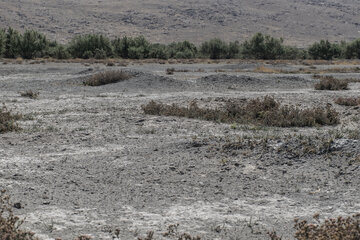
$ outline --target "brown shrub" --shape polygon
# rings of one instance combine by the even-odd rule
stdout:
[[[175,68],[167,68],[166,70],[166,74],[169,75],[173,75],[175,71]]]
[[[89,86],[97,86],[114,83],[127,80],[128,79],[131,77],[129,74],[122,71],[107,71],[105,72],[100,72],[90,77],[83,82],[84,85]]]
[[[233,103],[227,103],[223,109],[214,109],[200,108],[196,102],[191,102],[188,107],[181,107],[175,104],[168,105],[152,101],[142,107],[145,114],[194,118],[210,121],[229,123],[250,123],[268,126],[287,127],[300,127],[326,125],[334,125],[339,123],[338,113],[329,106],[325,108],[318,107],[309,109],[303,109],[293,106],[281,106],[280,103],[270,96],[266,96],[263,98],[259,98],[248,101],[246,104]]]
[[[5,132],[19,130],[19,128],[17,124],[16,125],[16,121],[22,118],[22,115],[18,114],[14,114],[6,108],[5,104],[1,109],[0,107],[0,133],[4,133]]]
[[[27,97],[31,99],[37,99],[39,95],[39,92],[35,92],[31,90],[26,90],[28,91],[22,92],[19,94],[23,97]]]
[[[34,233],[26,231],[20,229],[20,227],[24,220],[20,220],[17,216],[14,215],[12,210],[12,206],[10,203],[9,197],[6,195],[4,190],[3,189],[0,193],[0,240],[35,240]]]
[[[318,218],[319,218],[319,214],[315,214],[314,217],[317,223],[308,223],[306,220],[300,221],[297,219],[293,220],[295,221],[294,227],[296,231],[293,237],[298,240],[355,240],[360,240],[360,213],[346,218],[342,217],[326,219],[325,221],[321,223]],[[275,231],[267,232],[271,240],[281,240],[282,238],[277,235]]]
[[[348,81],[344,80],[337,79],[331,76],[319,76],[320,82],[316,84],[315,85],[315,89],[318,90],[348,90]]]
[[[294,226],[296,230],[295,237],[298,240],[314,240],[331,239],[352,240],[356,240],[360,239],[360,214],[345,218],[342,217],[327,219],[322,223],[315,224],[309,223],[305,220],[301,221],[295,219],[295,226]],[[318,215],[314,216],[318,218]]]
[[[335,100],[335,103],[339,105],[350,106],[355,106],[360,105],[360,97],[352,97],[346,98],[340,97]]]

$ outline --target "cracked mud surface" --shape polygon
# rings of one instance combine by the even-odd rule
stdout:
[[[169,76],[165,74],[166,65],[155,64],[131,65],[122,68],[133,73],[134,77],[126,81],[97,87],[82,86],[82,80],[96,71],[121,68],[100,65],[85,66],[81,64],[48,63],[44,64],[0,65],[0,99],[11,111],[23,113],[27,117],[19,123],[22,128],[20,132],[0,134],[0,187],[8,190],[13,202],[20,202],[23,207],[15,212],[26,219],[23,226],[35,232],[40,239],[72,239],[84,233],[96,239],[112,239],[114,229],[120,228],[120,239],[133,239],[154,230],[156,239],[163,239],[169,225],[179,224],[178,230],[206,239],[267,239],[266,231],[275,229],[286,238],[292,235],[293,218],[298,217],[307,219],[318,212],[323,217],[333,217],[360,212],[360,171],[359,108],[334,105],[335,96],[360,96],[360,83],[351,83],[348,92],[313,91],[313,85],[317,80],[308,74],[268,74],[230,71],[244,66],[200,64],[175,65],[176,68],[190,70]],[[140,107],[151,100],[186,105],[195,99],[199,105],[219,106],[228,99],[246,99],[271,95],[284,104],[294,104],[303,107],[332,105],[340,114],[341,122],[338,126],[311,128],[279,128],[222,124],[194,119],[145,115]],[[41,92],[37,100],[21,97],[19,93],[29,89]],[[355,74],[333,74],[338,77],[360,77]],[[225,73],[216,73],[216,69],[231,69]]]

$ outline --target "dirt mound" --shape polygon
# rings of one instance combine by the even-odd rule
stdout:
[[[214,75],[206,76],[201,78],[196,81],[198,87],[204,87],[205,89],[220,90],[239,90],[248,89],[255,90],[278,89],[306,88],[311,84],[313,84],[312,81],[300,77],[288,76],[270,76],[266,79],[243,75],[237,76],[238,75],[216,74]]]
[[[180,91],[188,89],[191,87],[191,83],[189,83],[185,81],[177,80],[172,78],[161,76],[154,75],[149,73],[137,72],[138,73],[133,73],[134,77],[131,78],[126,81],[116,84],[120,87],[124,87],[130,90],[145,90],[170,91]]]

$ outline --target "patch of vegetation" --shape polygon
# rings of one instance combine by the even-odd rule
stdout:
[[[316,84],[314,86],[316,90],[348,90],[348,81],[344,80],[337,79],[331,76],[319,76],[320,82]]]
[[[39,95],[39,92],[35,92],[31,90],[28,90],[24,92],[20,92],[20,95],[23,97],[27,97],[31,99],[37,99]]]
[[[34,237],[34,233],[28,231],[22,230],[20,228],[23,223],[23,220],[20,220],[19,217],[15,216],[12,210],[12,206],[9,199],[9,196],[7,196],[5,191],[1,189],[0,196],[0,240],[34,240],[38,239]]]
[[[360,105],[360,97],[350,97],[346,98],[342,97],[340,97],[335,100],[335,102],[336,104],[346,106],[355,106]]]
[[[127,80],[128,79],[131,77],[130,74],[126,73],[122,71],[107,71],[103,72],[100,72],[95,74],[91,76],[83,82],[84,85],[89,86],[99,86],[107,84],[115,83]]]
[[[113,52],[113,49],[110,40],[106,37],[100,34],[88,34],[86,35],[78,36],[73,39],[70,43],[69,47],[68,48],[70,53],[73,57],[82,58],[91,58],[104,59],[104,58],[112,56]]]
[[[16,121],[22,118],[22,115],[18,114],[15,114],[11,113],[11,111],[7,109],[5,105],[4,104],[2,108],[0,108],[0,133],[8,132],[11,131],[15,131],[20,129],[16,123]]]
[[[327,40],[322,40],[319,42],[317,42],[313,44],[313,45],[309,47],[308,52],[311,58],[316,60],[319,59],[330,60],[334,58],[338,58],[340,57],[342,53],[342,49],[340,45],[339,44],[331,43]]]
[[[228,103],[221,109],[216,109],[200,108],[194,100],[188,107],[181,107],[175,104],[169,105],[152,101],[142,107],[144,114],[183,117],[200,119],[210,121],[229,123],[256,124],[266,126],[289,127],[299,127],[329,125],[334,125],[339,123],[338,113],[328,105],[324,108],[318,107],[305,109],[301,109],[297,107],[285,105],[283,106],[272,97],[266,96],[263,98],[252,99],[245,104],[233,103]]]
[[[209,41],[205,42],[201,44],[200,48],[200,52],[204,58],[205,57],[212,59],[226,59],[238,57],[238,56],[240,52],[240,45],[239,41],[231,42],[228,44],[220,39],[212,39]]]
[[[169,75],[173,75],[175,71],[175,68],[167,68],[166,70],[166,74]]]
[[[326,219],[323,223],[319,219],[319,214],[315,214],[314,217],[316,223],[310,223],[306,220],[300,221],[299,219],[295,219],[294,227],[296,231],[293,237],[298,240],[322,240],[333,239],[352,240],[356,240],[360,239],[360,213],[346,218],[342,217]],[[270,239],[275,240],[281,240],[282,238],[277,235],[276,232],[268,232]]]
[[[51,57],[59,59],[76,58],[90,59],[88,58],[102,59],[112,57],[118,57],[126,59],[145,59],[149,58],[164,59],[189,59],[200,58],[223,59],[237,58],[254,59],[321,59],[325,60],[338,59],[360,59],[360,38],[350,43],[343,42],[339,43],[331,43],[327,40],[323,40],[312,45],[307,49],[300,49],[294,46],[285,46],[281,37],[280,39],[259,33],[255,34],[252,38],[241,43],[237,41],[227,43],[220,39],[213,39],[204,42],[198,46],[188,41],[174,42],[169,44],[151,43],[144,36],[130,37],[125,36],[121,38],[110,39],[102,34],[88,34],[74,37],[68,44],[60,44],[55,41],[49,41],[43,34],[33,30],[27,30],[22,34],[11,28],[5,29],[0,29],[0,55],[9,58],[14,58],[21,57],[25,59],[29,59],[39,57]]]

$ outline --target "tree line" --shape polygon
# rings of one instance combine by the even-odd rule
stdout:
[[[292,46],[285,45],[282,38],[275,38],[271,36],[260,33],[255,34],[252,38],[241,43],[237,41],[227,43],[220,39],[213,39],[204,42],[198,46],[188,41],[174,42],[169,44],[151,43],[144,36],[132,37],[118,37],[111,39],[101,34],[87,34],[74,37],[71,41],[66,44],[61,44],[55,41],[48,40],[45,35],[34,30],[27,30],[22,34],[12,28],[0,29],[0,57],[13,58],[21,57],[26,59],[50,57],[59,59],[78,58],[88,59],[91,58],[102,59],[109,58],[142,59],[150,58],[161,59],[175,58],[180,59],[202,58],[219,59],[263,59],[267,60],[274,59],[321,59],[325,60],[340,59],[360,59],[360,39],[350,42],[331,43],[327,40],[323,40],[316,42],[306,49],[302,49]]]

